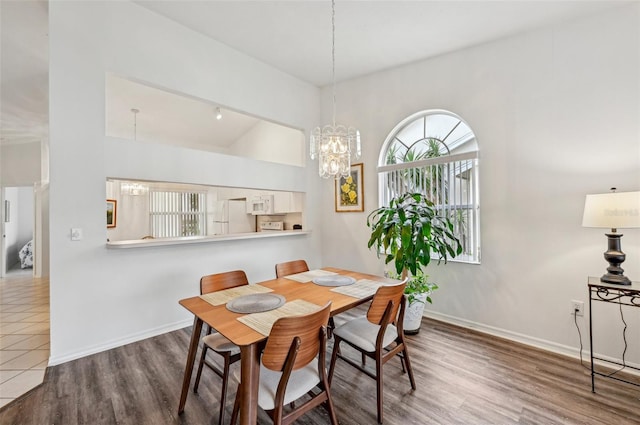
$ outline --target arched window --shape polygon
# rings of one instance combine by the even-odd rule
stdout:
[[[462,243],[463,252],[454,260],[475,263],[480,263],[480,224],[478,166],[478,146],[475,135],[469,126],[458,116],[450,112],[441,110],[427,110],[411,115],[398,124],[390,133],[381,149],[378,168],[380,200],[381,205],[387,205],[392,198],[408,192],[418,192],[427,196],[441,212],[441,214],[449,217],[454,224],[456,234]]]

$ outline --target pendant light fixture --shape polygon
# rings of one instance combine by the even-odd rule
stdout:
[[[310,155],[312,160],[318,157],[319,163],[319,173],[320,177],[325,178],[333,177],[337,179],[341,177],[348,177],[350,173],[352,154],[354,159],[360,158],[361,154],[360,132],[354,128],[341,125],[336,125],[336,89],[335,66],[335,0],[332,0],[332,97],[333,117],[331,125],[326,125],[322,128],[318,127],[312,131],[310,139]]]
[[[136,108],[132,108],[131,111],[133,114],[134,119],[133,122],[133,136],[134,141],[137,141],[137,115],[140,111]]]

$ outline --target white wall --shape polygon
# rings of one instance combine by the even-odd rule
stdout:
[[[20,267],[19,251],[27,242],[33,238],[34,232],[34,196],[32,187],[9,187],[4,189],[5,195],[5,200],[10,201],[10,221],[2,224],[4,224],[4,229],[6,252],[6,270]]]
[[[145,236],[150,235],[149,198],[148,191],[142,195],[133,196],[121,193],[119,181],[108,181],[106,184],[106,198],[111,199],[116,201],[116,226],[112,228],[107,228],[107,238],[111,241],[131,240],[140,239]]]
[[[32,187],[19,187],[17,190],[18,198],[17,207],[18,221],[17,238],[20,249],[26,243],[33,238],[34,232],[34,192]]]
[[[41,180],[41,142],[33,142],[35,143],[12,144],[2,145],[0,148],[0,180],[3,186],[19,186],[32,185]]]
[[[49,276],[49,214],[48,201],[49,197],[48,184],[36,184],[34,187],[34,213],[35,217],[34,222],[34,277],[39,278]],[[48,163],[45,169],[48,170]]]
[[[322,217],[324,263],[378,273],[383,269],[382,261],[366,248],[369,233],[365,223],[366,214],[378,206],[376,165],[381,145],[394,126],[404,118],[423,109],[447,109],[463,117],[476,133],[481,157],[482,265],[454,264],[428,267],[427,272],[439,285],[430,314],[574,355],[578,354],[578,337],[570,310],[570,300],[587,300],[587,276],[601,276],[607,266],[601,254],[607,249],[604,229],[581,228],[585,194],[606,192],[614,185],[621,191],[640,191],[640,5],[636,3],[596,16],[543,29],[346,82],[337,86],[338,122],[356,126],[362,133],[365,181],[365,213],[327,214]],[[622,351],[622,327],[616,305],[598,305],[596,331],[599,352],[618,359]],[[628,276],[640,282],[640,229],[625,230],[622,245],[627,257],[624,267]],[[640,364],[639,309],[624,308],[629,327],[627,359]],[[579,319],[584,344],[588,349],[588,316]],[[330,89],[323,90],[325,122],[331,110]],[[333,187],[329,185],[323,192],[324,205],[332,205]]]
[[[20,268],[19,250],[34,236],[34,196],[32,187],[8,187],[4,189],[4,199],[10,202],[10,206],[9,217],[10,221],[2,223],[4,227],[4,241],[6,249],[6,270],[10,270],[13,268]]]
[[[314,173],[302,168],[174,147],[105,137],[105,73],[110,72],[224,105],[297,128],[309,128],[317,123],[319,114],[319,90],[138,6],[127,2],[53,2],[49,3],[50,61],[50,206],[51,364],[57,363],[190,324],[194,318],[178,304],[178,300],[198,294],[198,279],[205,274],[242,268],[253,282],[273,277],[275,262],[305,257],[313,268],[322,265],[319,235],[221,242],[206,244],[119,250],[106,249],[105,206],[105,181],[107,177],[302,191],[310,193],[310,228],[318,227],[318,192],[320,183]],[[83,228],[84,240],[70,242],[71,227]]]
[[[4,270],[7,271],[15,267],[19,261],[18,254],[19,249],[18,242],[19,217],[18,210],[18,188],[14,187],[8,187],[3,189],[4,193],[4,201],[9,203],[8,220],[0,224],[4,226],[3,235],[6,255],[4,260],[5,268]],[[4,220],[8,219],[3,216]],[[1,207],[4,208],[4,203]]]
[[[305,163],[304,134],[299,130],[289,128],[264,121],[260,121],[245,134],[238,139],[234,143],[229,149],[229,154],[242,155],[256,159],[261,159],[267,161],[274,161],[285,164],[303,166]]]

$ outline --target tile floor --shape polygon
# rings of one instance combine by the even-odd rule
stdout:
[[[49,356],[49,279],[36,279],[32,277],[32,269],[9,271],[5,278],[0,279],[0,408],[31,389],[42,383]]]

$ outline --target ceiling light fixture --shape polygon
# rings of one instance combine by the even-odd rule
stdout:
[[[133,127],[134,132],[133,137],[134,135],[134,141],[138,140],[137,139],[137,114],[140,112],[139,109],[133,108],[131,110],[134,116],[134,129]]]
[[[121,194],[135,196],[139,196],[144,195],[148,192],[149,188],[145,185],[139,182],[122,181],[120,184],[120,188]]]
[[[332,0],[332,85],[333,95],[332,99],[333,113],[332,125],[326,125],[322,128],[318,127],[312,131],[310,139],[310,155],[312,160],[318,157],[319,161],[319,173],[320,177],[325,178],[333,177],[337,179],[341,177],[346,177],[350,175],[351,161],[352,154],[354,159],[360,158],[361,154],[360,132],[354,128],[341,125],[336,125],[336,89],[335,66],[335,0]]]
[[[221,120],[222,119],[222,115],[220,107],[217,107],[216,110],[216,118],[217,120]]]

